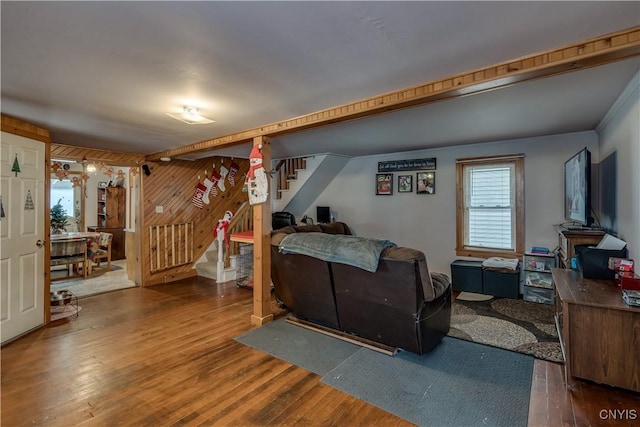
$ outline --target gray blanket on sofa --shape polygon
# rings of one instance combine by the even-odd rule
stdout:
[[[335,262],[354,266],[370,272],[376,272],[379,261],[380,255],[385,248],[397,246],[396,244],[387,240],[383,240],[346,235],[335,235],[316,232],[310,233],[292,233],[283,238],[279,246],[279,251],[283,253],[292,253],[305,255],[321,259],[328,262]]]

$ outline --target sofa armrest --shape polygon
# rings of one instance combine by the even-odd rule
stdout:
[[[449,278],[446,274],[435,272],[431,273],[431,277],[436,297],[437,298],[444,294],[449,287],[451,283]]]
[[[433,285],[431,276],[429,273],[427,261],[425,254],[421,251],[415,249],[404,247],[393,247],[385,249],[380,258],[413,262],[417,262],[423,293],[423,297],[425,301],[431,301],[437,298],[436,292]]]

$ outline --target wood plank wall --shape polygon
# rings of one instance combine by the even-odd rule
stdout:
[[[146,230],[142,234],[141,251],[142,274],[141,285],[146,286],[169,282],[196,274],[192,263],[152,272],[150,261],[150,237],[148,231],[151,226],[170,224],[193,223],[193,237],[194,263],[200,258],[213,242],[213,230],[226,211],[230,210],[235,213],[243,202],[247,201],[247,193],[242,192],[245,177],[249,167],[248,159],[233,159],[240,167],[235,179],[235,186],[232,187],[227,178],[225,182],[225,192],[218,191],[217,197],[210,195],[210,204],[204,204],[202,210],[193,205],[192,200],[199,175],[202,182],[205,177],[205,169],[210,176],[214,165],[219,173],[221,162],[230,170],[231,159],[217,156],[194,161],[174,160],[167,162],[150,162],[146,163],[151,173],[147,176],[142,172],[141,230]],[[156,213],[156,206],[162,206],[163,213]]]
[[[144,155],[131,153],[113,152],[104,150],[53,143],[51,146],[51,156],[55,159],[61,159],[81,161],[85,156],[89,162],[102,162],[112,166],[120,166],[139,167],[144,160]]]

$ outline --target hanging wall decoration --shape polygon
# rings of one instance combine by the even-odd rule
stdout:
[[[195,188],[194,194],[192,198],[192,202],[194,206],[200,209],[204,208],[203,207],[203,197],[205,193],[206,189],[206,187],[200,182],[200,178],[198,176],[198,183]]]
[[[250,165],[246,180],[246,186],[249,194],[249,202],[251,205],[263,203],[267,200],[268,194],[268,181],[266,173],[263,166],[263,159],[260,145],[254,145],[250,154]]]
[[[218,193],[217,189],[219,181],[220,181],[221,177],[220,173],[216,172],[215,168],[215,164],[213,169],[212,171],[211,180],[212,184],[211,191],[214,197],[217,197]]]
[[[221,177],[218,183],[218,188],[223,192],[226,190],[225,185],[225,181],[227,174],[228,176],[229,171],[224,165],[222,162],[221,164],[219,173]]]
[[[15,157],[11,171],[14,172],[15,172],[15,176],[17,177],[17,174],[22,171],[21,170],[19,164],[17,152],[15,156]]]
[[[27,192],[25,204],[24,210],[34,210],[34,204],[32,196],[30,190],[28,190]]]
[[[202,199],[205,204],[209,204],[210,203],[209,196],[213,187],[214,187],[214,183],[208,178],[208,174],[206,170],[205,171],[205,178],[203,184],[205,188],[205,191]]]
[[[4,218],[6,217],[3,204],[2,196],[0,196],[0,219]]]
[[[235,179],[237,174],[239,170],[239,165],[233,161],[233,158],[232,161],[228,175],[228,179],[232,187],[235,186]]]
[[[218,220],[218,223],[216,227],[213,232],[213,236],[220,242],[220,244],[224,241],[228,250],[230,246],[229,231],[229,226],[231,221],[233,217],[233,213],[227,209],[223,218]],[[220,251],[221,246],[217,249]]]

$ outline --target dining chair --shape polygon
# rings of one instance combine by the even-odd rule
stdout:
[[[100,266],[101,260],[107,260],[106,271],[111,271],[111,250],[113,233],[109,233],[101,232],[99,238],[98,244],[98,248],[93,256],[93,261],[95,265],[93,267],[92,272],[95,272],[97,268],[101,271],[105,268]]]

